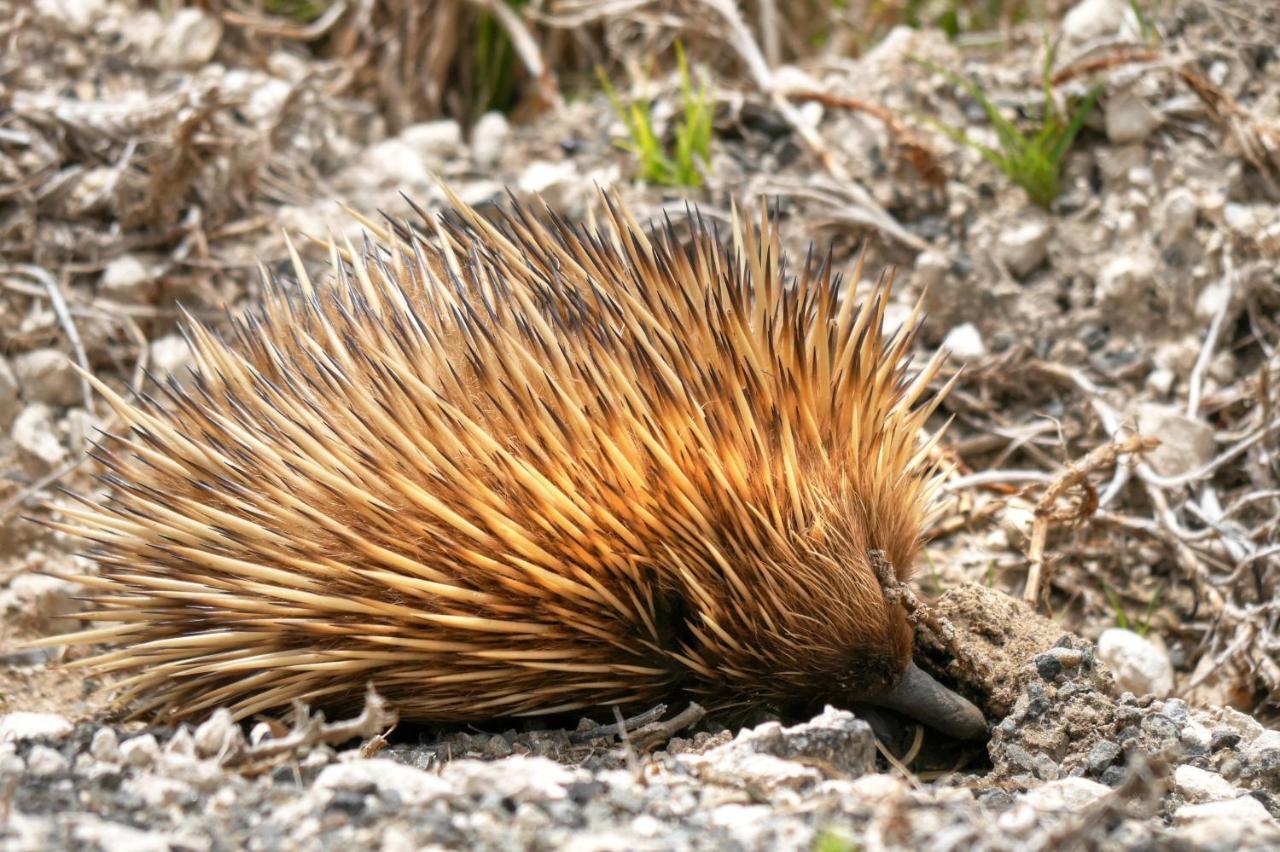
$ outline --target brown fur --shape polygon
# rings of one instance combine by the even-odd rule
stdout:
[[[268,282],[263,309],[238,320],[227,340],[192,322],[187,328],[199,368],[194,388],[131,404],[97,385],[132,431],[101,449],[113,498],[65,510],[61,528],[93,541],[101,627],[77,638],[117,646],[88,661],[99,670],[126,671],[121,698],[136,712],[174,719],[228,703],[240,717],[300,699],[329,707],[357,704],[370,680],[407,719],[457,721],[656,701],[678,689],[718,706],[852,699],[892,682],[911,658],[911,633],[901,608],[888,606],[868,561],[868,549],[882,549],[903,578],[914,563],[934,472],[918,436],[931,406],[915,406],[939,362],[910,377],[906,366],[915,324],[888,340],[881,333],[888,281],[863,298],[844,297],[827,267],[786,277],[774,223],[734,228],[730,250],[698,221],[689,248],[668,232],[648,233],[610,197],[603,237],[518,207],[495,226],[462,204],[428,236],[385,233],[382,247],[334,249],[336,281],[316,287],[297,264],[298,288]]]

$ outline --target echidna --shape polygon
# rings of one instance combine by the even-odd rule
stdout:
[[[862,298],[843,290],[829,262],[809,262],[795,278],[780,250],[776,219],[763,212],[759,230],[735,221],[730,248],[696,214],[684,243],[671,225],[644,229],[614,197],[604,196],[603,232],[518,206],[489,220],[451,196],[455,212],[381,233],[383,245],[332,247],[333,281],[314,285],[295,254],[296,287],[266,278],[263,307],[234,320],[226,338],[191,320],[185,327],[197,367],[186,388],[171,380],[133,403],[94,383],[129,429],[97,448],[111,498],[64,509],[59,529],[88,539],[100,573],[79,579],[97,590],[93,620],[110,623],[72,637],[115,647],[85,661],[99,671],[126,672],[119,696],[134,712],[172,720],[227,704],[239,718],[303,700],[335,709],[359,703],[370,681],[407,720],[456,722],[655,702],[681,693],[718,708],[866,703],[890,706],[960,737],[982,736],[982,714],[912,664],[912,630],[901,604],[887,599],[872,562],[885,559],[902,580],[916,559],[937,470],[919,436],[933,404],[921,403],[939,359],[912,373],[908,354],[918,323],[887,337],[882,331],[891,275]]]

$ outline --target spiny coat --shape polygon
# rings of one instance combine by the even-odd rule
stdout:
[[[239,717],[286,706],[294,698],[337,709],[358,705],[370,681],[407,720],[461,721],[653,702],[677,693],[722,707],[853,700],[892,681],[911,660],[911,630],[900,606],[887,604],[868,552],[881,551],[902,579],[914,564],[936,471],[920,432],[932,406],[919,403],[940,361],[909,371],[915,319],[891,338],[881,333],[890,278],[863,294],[846,293],[828,264],[807,264],[797,280],[787,271],[775,222],[763,213],[758,230],[734,220],[729,247],[696,215],[685,244],[671,228],[642,229],[618,200],[605,196],[602,232],[517,206],[492,222],[453,198],[454,213],[381,233],[382,245],[332,247],[333,280],[313,285],[295,253],[296,283],[267,279],[262,307],[235,320],[225,338],[191,320],[185,327],[198,369],[187,390],[170,380],[159,397],[130,402],[95,384],[128,428],[98,449],[111,498],[64,508],[59,528],[92,541],[97,627],[74,638],[114,646],[87,661],[98,670],[124,672],[120,699],[136,713],[172,720],[228,704]]]

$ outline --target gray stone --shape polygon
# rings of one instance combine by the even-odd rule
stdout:
[[[472,129],[471,138],[471,149],[473,161],[478,169],[491,169],[496,165],[502,153],[509,131],[509,122],[500,112],[487,112],[477,121]]]
[[[1052,230],[1048,220],[1037,214],[1032,214],[1029,220],[1003,231],[998,240],[998,252],[1001,260],[1014,276],[1020,278],[1024,277],[1038,267],[1045,261]]]
[[[122,762],[128,766],[139,768],[145,768],[154,764],[161,753],[155,736],[149,733],[137,736],[124,741],[120,745],[120,754]]]
[[[1112,628],[1105,631],[1099,639],[1097,647],[1098,656],[1114,675],[1120,688],[1141,695],[1152,694],[1163,697],[1173,689],[1173,670],[1167,654],[1152,642],[1132,631],[1119,628]]]
[[[988,354],[980,331],[971,323],[965,323],[951,329],[946,336],[942,345],[956,360],[961,362],[980,358]]]
[[[136,304],[149,302],[154,299],[157,288],[157,282],[150,269],[135,255],[125,254],[111,261],[101,275],[98,286],[99,295],[112,301],[125,304]]]
[[[62,351],[52,348],[44,348],[21,353],[12,360],[14,374],[26,400],[58,406],[74,405],[83,399],[80,378],[71,361]]]
[[[1198,849],[1226,852],[1243,848],[1258,849],[1273,848],[1280,843],[1280,826],[1257,799],[1245,795],[1223,801],[1184,805],[1174,812],[1173,819],[1176,837]]]
[[[11,437],[16,447],[24,469],[31,476],[43,476],[65,462],[67,452],[56,436],[52,411],[47,405],[36,403],[26,406],[13,423]]]
[[[1107,136],[1112,143],[1122,145],[1142,142],[1160,125],[1161,119],[1144,98],[1131,92],[1124,92],[1107,99],[1105,109],[1105,119]]]
[[[121,758],[118,736],[113,728],[104,727],[95,731],[90,746],[90,754],[97,760],[110,763],[118,762]]]
[[[151,63],[157,67],[175,69],[189,69],[207,64],[212,60],[219,46],[223,31],[221,18],[192,7],[182,7],[168,18],[149,58]]]
[[[1177,767],[1174,771],[1173,781],[1175,790],[1189,803],[1199,803],[1223,801],[1239,797],[1243,793],[1219,774],[1185,764]]]
[[[68,762],[58,751],[43,745],[35,745],[28,754],[26,762],[28,771],[37,776],[46,776],[58,774],[64,772],[68,769]]]
[[[1212,427],[1198,418],[1189,417],[1182,409],[1157,403],[1142,403],[1136,409],[1137,427],[1142,434],[1158,437],[1162,444],[1145,455],[1146,462],[1161,476],[1172,477],[1191,472],[1209,463],[1216,454],[1217,446]]]
[[[63,716],[53,713],[19,711],[0,715],[0,743],[11,742],[20,742],[33,739],[61,740],[71,733],[73,727],[70,721]]]

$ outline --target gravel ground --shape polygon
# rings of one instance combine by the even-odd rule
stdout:
[[[1043,110],[1041,30],[1025,25],[985,44],[928,30],[891,29],[856,59],[829,55],[772,64],[777,97],[762,94],[713,27],[687,32],[690,56],[714,84],[715,137],[704,188],[667,189],[639,184],[608,100],[596,91],[531,116],[488,114],[467,130],[449,118],[403,115],[368,95],[341,56],[189,7],[173,14],[123,0],[0,2],[0,653],[0,847],[10,849],[573,848],[861,849],[1276,848],[1280,843],[1280,569],[1280,422],[1275,415],[1280,375],[1280,56],[1280,13],[1260,2],[1166,2],[1140,19],[1125,0],[1082,0],[1055,22],[1057,98],[1079,98],[1099,84],[1100,101],[1065,164],[1060,197],[1041,209],[975,150],[952,141],[923,115],[989,143],[995,136],[981,104],[936,67],[971,76],[1005,114],[1024,119]],[[191,365],[178,328],[179,306],[216,325],[223,307],[254,304],[258,260],[279,269],[287,254],[279,232],[361,237],[361,224],[341,208],[400,216],[442,201],[434,174],[481,207],[538,193],[555,209],[582,218],[597,210],[596,184],[615,187],[638,212],[682,219],[689,200],[713,219],[775,199],[791,250],[828,242],[842,264],[865,242],[869,269],[900,265],[890,323],[926,295],[925,349],[945,344],[966,367],[942,415],[954,418],[944,450],[958,463],[916,589],[957,631],[952,644],[921,635],[921,658],[985,709],[994,730],[989,744],[968,750],[880,722],[881,749],[866,723],[841,708],[807,719],[706,720],[655,745],[573,727],[449,731],[399,727],[384,741],[368,719],[325,731],[315,718],[242,730],[218,714],[192,730],[118,721],[108,683],[60,665],[83,652],[21,650],[20,641],[86,626],[81,586],[39,572],[93,572],[72,541],[42,526],[57,485],[89,497],[101,493],[85,449],[113,420],[68,364],[77,360],[113,387],[143,390]],[[642,42],[706,4],[671,3],[667,21],[597,20],[603,44]],[[1133,426],[1163,441],[1141,464],[1113,448]],[[679,104],[675,76],[648,79],[660,126]]]

